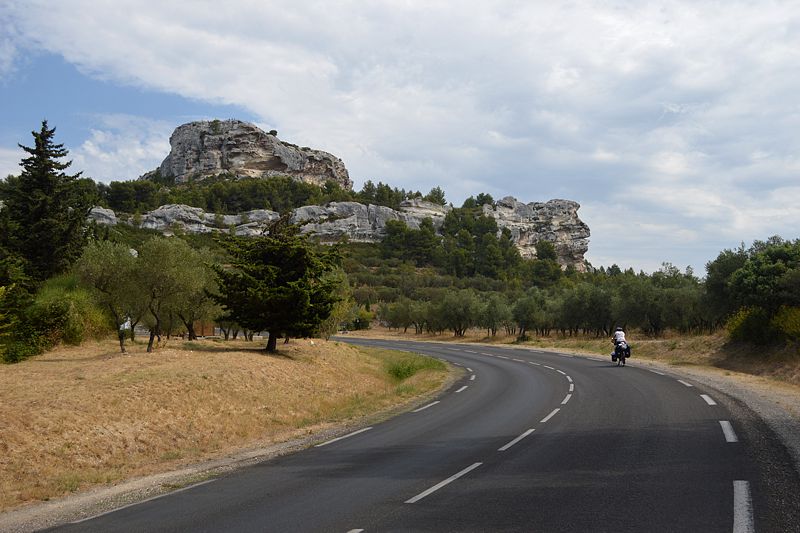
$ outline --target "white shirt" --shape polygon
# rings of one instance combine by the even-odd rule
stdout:
[[[624,331],[615,331],[613,337],[614,342],[617,343],[625,341],[626,342],[625,338],[625,334]]]

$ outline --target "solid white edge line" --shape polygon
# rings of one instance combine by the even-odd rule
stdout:
[[[171,495],[214,482],[217,478],[196,483],[182,488],[170,491],[148,498],[144,500],[128,504],[108,511],[71,522],[69,524],[77,524],[85,522],[111,514],[118,511],[146,503]]]
[[[735,432],[730,421],[724,420],[719,421],[719,422],[727,442],[730,443],[734,443],[738,442],[738,437]]]
[[[573,381],[573,379],[568,375],[567,374],[566,378],[571,384]]]
[[[755,533],[754,520],[749,482],[742,480],[733,480],[734,490],[734,494],[733,511],[734,515],[733,526],[733,533]]]
[[[482,462],[477,462],[463,470],[421,493],[406,501],[403,503],[412,504],[417,502],[443,487],[452,482],[465,475],[483,464]]]
[[[431,407],[441,402],[439,401],[438,400],[431,403],[412,411],[412,413],[416,413],[422,411]]]
[[[548,421],[560,411],[560,408],[557,408],[555,409],[543,419],[539,422],[541,423],[545,423]]]
[[[464,386],[463,386],[457,390],[456,389],[455,393],[459,393],[463,391],[469,387],[466,385]]]
[[[471,375],[470,380],[470,381],[474,381],[476,377],[476,376],[475,374]]]
[[[565,405],[567,403],[568,403],[572,396],[572,394],[567,394],[564,399],[561,403],[563,405]]]
[[[574,392],[574,383],[570,383],[569,390],[569,392]]]
[[[356,435],[367,431],[372,429],[372,427],[367,427],[342,436],[322,443],[315,445],[315,447],[322,447],[327,445]]]
[[[686,386],[687,387],[693,387],[693,385],[685,381],[678,379],[677,381],[682,384]]]
[[[701,394],[700,396],[704,399],[709,406],[714,406],[718,404],[710,397],[711,396],[705,394]]]
[[[505,451],[507,450],[520,441],[535,431],[535,429],[529,429],[502,447],[497,450],[500,451]]]

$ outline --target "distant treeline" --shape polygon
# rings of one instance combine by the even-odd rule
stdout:
[[[600,336],[609,334],[616,325],[637,329],[648,335],[658,336],[669,330],[690,333],[710,332],[725,326],[733,339],[760,344],[775,342],[800,343],[800,240],[788,241],[773,237],[765,241],[755,241],[751,247],[724,251],[706,265],[706,279],[699,279],[690,269],[682,270],[668,263],[652,274],[621,269],[615,265],[582,273],[571,271],[552,271],[542,268],[550,259],[522,260],[524,267],[501,279],[480,275],[462,278],[454,277],[441,268],[416,269],[412,263],[396,259],[369,268],[370,260],[362,257],[362,268],[349,272],[356,300],[367,307],[378,302],[379,317],[391,327],[441,333],[448,330],[459,336],[469,327],[483,327],[492,335],[499,329],[522,336],[531,334],[548,335],[557,332],[564,335],[587,334]],[[350,271],[354,264],[345,263]]]
[[[426,196],[419,192],[395,188],[381,182],[376,184],[368,180],[359,192],[344,189],[334,181],[329,181],[322,187],[296,180],[290,177],[254,178],[237,178],[232,175],[222,175],[200,181],[178,184],[162,178],[156,173],[149,179],[130,181],[116,181],[109,184],[98,183],[97,188],[100,204],[117,212],[132,213],[143,213],[167,204],[183,204],[201,208],[208,212],[224,214],[236,214],[256,209],[266,209],[283,213],[304,205],[321,205],[333,201],[352,201],[385,206],[397,209],[404,199],[421,198],[443,205],[445,200],[443,191],[438,187],[433,188]]]

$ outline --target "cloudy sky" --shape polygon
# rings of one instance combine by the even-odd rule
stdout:
[[[277,131],[283,140],[332,152],[343,159],[358,189],[368,179],[424,192],[439,184],[457,207],[466,197],[485,191],[496,198],[511,195],[524,202],[563,198],[580,202],[580,216],[593,230],[588,257],[595,266],[613,264],[652,271],[666,261],[704,273],[704,264],[723,250],[776,234],[797,239],[800,218],[800,3],[767,1],[573,2],[394,0],[377,1],[289,0],[174,1],[2,0],[0,8],[0,176],[16,172],[21,153],[16,143],[30,144],[30,133],[45,117],[70,150],[76,169],[99,181],[131,179],[157,166],[168,152],[170,132],[180,124],[197,119],[240,118]]]

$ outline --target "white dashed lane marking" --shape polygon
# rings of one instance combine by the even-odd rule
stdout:
[[[738,442],[738,438],[730,422],[725,420],[719,421],[719,422],[727,443],[733,443]]]
[[[563,401],[562,400],[561,404],[564,405],[569,402],[572,396],[572,394],[567,394]]]
[[[560,411],[560,408],[557,408],[555,409],[543,419],[539,422],[541,423],[545,423],[548,421]]]
[[[477,462],[463,470],[421,493],[405,502],[407,504],[412,504],[417,502],[443,487],[463,476],[482,465],[484,463]]]
[[[687,387],[693,387],[693,385],[685,381],[678,379],[677,381],[682,384],[686,386]]]
[[[741,480],[737,480],[733,482],[734,486],[734,499],[733,508],[734,514],[733,533],[755,533],[754,520],[749,482]]]
[[[474,373],[470,378],[470,381],[474,381],[476,377]]]
[[[709,406],[714,406],[718,404],[709,396],[705,394],[701,394],[700,396],[704,399]]]
[[[372,429],[372,427],[366,427],[337,438],[316,445],[316,447],[320,447],[328,445],[359,434],[368,431]]]
[[[414,413],[416,413],[422,411],[431,407],[441,402],[439,401],[438,400],[431,403],[412,411]]]
[[[463,391],[469,387],[466,385],[464,386],[463,386],[454,392],[459,393]]]
[[[528,429],[528,430],[502,447],[497,450],[500,451],[505,451],[507,450],[520,441],[535,431],[535,429]]]

